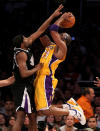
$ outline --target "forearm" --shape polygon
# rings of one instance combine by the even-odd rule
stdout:
[[[63,7],[63,5],[60,5],[49,18],[43,23],[39,29],[41,33],[42,32],[43,33],[47,28],[48,26],[54,18],[62,14],[62,12],[60,12]]]
[[[39,31],[42,33],[46,30],[49,25],[54,18],[55,17],[53,13],[40,27],[38,30]]]
[[[63,7],[62,3],[54,12],[46,21],[42,24],[38,30],[29,37],[29,43],[33,44],[31,43],[40,36],[47,28],[53,19],[58,16],[62,14],[62,12],[60,12]]]
[[[13,75],[12,77],[8,77],[10,78],[4,80],[0,80],[0,87],[3,87],[8,86],[14,83],[15,81],[15,79]]]
[[[4,80],[0,80],[0,87],[3,87],[9,85],[8,82],[9,81]]]
[[[65,43],[61,38],[60,33],[59,35],[58,31],[50,31],[50,33],[54,41],[59,48],[63,51],[67,48]]]
[[[37,70],[37,68],[34,68],[30,70],[24,70],[20,71],[20,74],[22,78],[25,78],[33,75]]]
[[[45,32],[45,31],[48,27],[51,21],[52,21],[54,17],[53,13],[40,27],[38,30],[29,37],[28,38],[28,42],[32,44],[34,40],[41,36],[41,34]]]

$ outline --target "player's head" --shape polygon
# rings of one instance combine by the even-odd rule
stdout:
[[[20,48],[21,47],[21,43],[22,43],[24,38],[22,34],[15,36],[12,41],[13,41],[13,46],[17,48]]]
[[[44,35],[39,38],[44,48],[45,47],[47,46],[50,45],[51,42],[49,37],[46,35]]]
[[[65,41],[68,46],[70,44],[72,40],[70,35],[67,33],[61,33],[60,35],[62,40]]]

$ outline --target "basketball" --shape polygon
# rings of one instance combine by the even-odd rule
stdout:
[[[70,28],[74,26],[75,22],[75,16],[70,12],[66,13],[64,13],[61,18],[60,27],[65,28]]]

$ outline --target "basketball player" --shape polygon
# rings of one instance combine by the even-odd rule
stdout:
[[[65,60],[67,52],[67,46],[71,41],[71,37],[67,33],[63,33],[59,34],[58,32],[59,28],[61,22],[65,16],[65,14],[67,18],[70,17],[70,13],[66,13],[60,17],[55,23],[56,24],[51,25],[49,28],[51,35],[54,41],[54,43],[50,41],[49,37],[45,35],[46,36],[40,37],[40,39],[42,44],[46,46],[45,50],[40,59],[40,63],[43,63],[43,67],[37,72],[36,79],[34,80],[35,92],[35,102],[36,108],[38,112],[38,115],[52,115],[50,114],[57,115],[68,115],[69,113],[78,119],[80,119],[81,124],[85,124],[85,118],[83,112],[79,113],[77,109],[76,108],[77,107],[76,102],[71,100],[73,104],[74,102],[75,107],[75,109],[73,105],[72,104],[73,110],[71,107],[71,109],[66,106],[68,104],[65,104],[66,108],[59,108],[55,105],[51,105],[52,103],[54,92],[55,89],[57,85],[58,80],[55,77],[55,72],[59,64]],[[61,106],[60,106],[58,107],[63,107]],[[82,110],[80,107],[79,110],[81,109]]]
[[[96,81],[94,81],[94,85],[97,85],[95,86],[100,87],[100,78],[98,77],[96,77]]]
[[[59,108],[56,106],[51,106],[51,103],[53,98],[54,90],[56,87],[57,83],[57,79],[54,77],[55,71],[58,66],[58,64],[62,62],[66,57],[67,50],[66,41],[68,46],[69,42],[70,44],[71,38],[67,33],[64,33],[60,34],[57,32],[61,21],[62,21],[65,16],[65,14],[67,15],[67,18],[71,17],[70,13],[66,13],[61,16],[56,22],[55,24],[50,27],[51,33],[51,35],[56,44],[52,43],[48,37],[46,36],[41,37],[40,39],[44,46],[45,44],[47,47],[40,60],[40,63],[43,63],[43,67],[39,72],[38,70],[37,76],[34,83],[36,91],[35,92],[35,102],[37,110],[39,115],[51,115],[49,114],[58,115],[68,115],[69,113],[74,116],[78,118],[76,119],[80,119],[80,122],[83,124],[85,124],[85,120],[84,115],[80,112],[79,112],[75,109],[80,109],[72,98],[68,103],[70,104],[61,105],[58,107],[63,107],[66,109],[60,108]],[[10,77],[8,81],[11,79]],[[72,104],[72,108],[71,106]],[[73,106],[74,105],[76,106]]]
[[[13,90],[15,102],[17,114],[17,118],[13,128],[12,131],[21,131],[21,128],[24,122],[25,117],[26,113],[27,113],[30,120],[30,124],[28,130],[31,131],[37,131],[37,129],[35,117],[35,112],[34,98],[33,77],[34,73],[40,69],[41,67],[42,69],[42,65],[41,63],[37,65],[33,68],[34,64],[33,59],[33,57],[30,50],[28,48],[34,41],[35,40],[44,32],[50,23],[53,19],[61,14],[62,14],[61,10],[63,7],[61,4],[50,17],[42,24],[38,30],[27,38],[25,36],[21,35],[16,36],[13,40],[13,43],[15,47],[14,50],[14,67],[13,65],[14,76],[11,77],[7,80],[1,81],[1,87],[3,83],[4,85],[4,86],[10,82],[10,84],[14,82],[13,86]]]

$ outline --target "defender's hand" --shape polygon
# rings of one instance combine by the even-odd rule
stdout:
[[[37,69],[38,70],[39,70],[43,67],[43,63],[40,63],[35,66]]]
[[[61,10],[62,10],[64,6],[61,4],[54,12],[53,14],[55,18],[56,17],[62,14]]]

